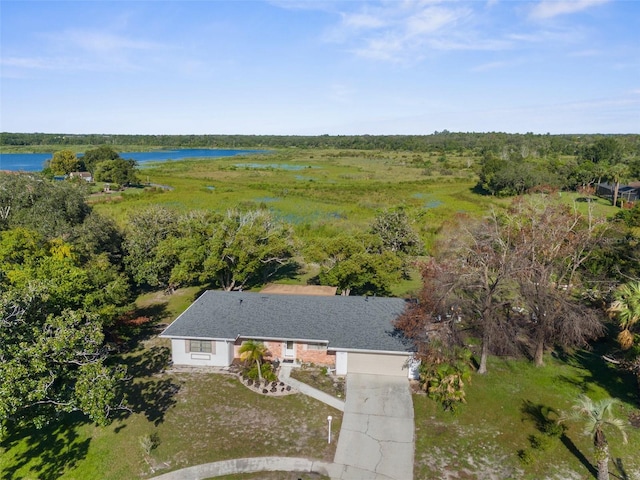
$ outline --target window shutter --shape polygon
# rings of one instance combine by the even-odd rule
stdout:
[[[185,339],[185,351],[186,353],[190,353],[191,349],[190,347],[190,343],[191,341],[187,339],[186,341]]]

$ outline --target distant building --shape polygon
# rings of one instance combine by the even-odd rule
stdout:
[[[618,190],[618,199],[628,203],[637,201],[640,197],[640,191],[637,184],[634,186],[620,184]],[[615,187],[615,184],[607,183],[599,183],[596,190],[596,195],[613,200]]]
[[[69,175],[70,178],[80,178],[86,181],[87,182],[93,182],[93,178],[91,173],[89,172],[71,172]]]

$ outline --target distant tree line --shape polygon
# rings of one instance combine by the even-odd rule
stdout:
[[[523,150],[504,147],[499,151],[484,151],[480,162],[478,187],[493,195],[506,196],[521,195],[534,189],[559,190],[582,190],[586,193],[594,193],[598,183],[609,182],[615,185],[615,193],[611,203],[617,204],[617,192],[621,183],[640,178],[640,151],[632,144],[627,144],[615,137],[601,137],[592,142],[579,145],[574,155],[562,157],[553,156],[539,157],[531,154],[531,150]]]
[[[480,133],[449,132],[445,130],[427,135],[329,135],[307,136],[283,135],[118,135],[88,134],[84,135],[31,133],[0,133],[0,146],[34,146],[49,145],[62,146],[85,145],[97,146],[104,145],[123,145],[147,147],[222,148],[322,148],[405,151],[414,152],[471,153],[480,156],[490,154],[496,156],[506,155],[535,158],[564,155],[577,155],[598,139],[615,138],[626,152],[635,155],[640,154],[640,135],[593,135],[509,134],[500,132]]]

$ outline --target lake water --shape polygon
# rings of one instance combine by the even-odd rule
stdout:
[[[218,158],[261,153],[267,153],[267,151],[260,150],[216,149],[180,149],[176,150],[163,150],[148,152],[124,152],[119,154],[121,158],[136,160],[140,165],[150,162],[160,162],[170,160],[181,160],[189,158],[196,158],[200,159],[207,158]],[[0,170],[21,171],[42,171],[45,161],[52,158],[52,153],[29,153],[31,154],[0,153]]]

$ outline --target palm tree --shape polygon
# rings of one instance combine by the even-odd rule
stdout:
[[[634,338],[632,331],[635,326],[640,324],[640,282],[635,281],[625,284],[618,287],[613,296],[614,300],[608,310],[609,316],[618,320],[621,330],[618,336],[618,340],[622,348],[626,350],[632,346]]]
[[[239,350],[240,355],[240,359],[244,361],[255,361],[257,368],[259,380],[262,381],[261,365],[261,361],[266,354],[267,353],[267,349],[263,343],[258,341],[252,340],[246,340],[241,346]]]
[[[607,311],[611,318],[617,319],[621,330],[617,338],[620,345],[624,350],[630,349],[635,341],[634,329],[640,326],[640,282],[636,281],[619,286],[613,296],[614,300]],[[631,370],[635,371],[638,389],[640,394],[640,354],[631,363]]]
[[[612,165],[609,171],[609,176],[611,180],[614,184],[614,191],[612,201],[612,205],[616,207],[617,202],[620,184],[629,176],[629,169],[628,165],[619,163],[621,164]]]
[[[617,401],[612,398],[608,398],[595,402],[590,398],[582,394],[572,408],[572,411],[562,415],[558,422],[563,422],[567,420],[576,420],[584,422],[584,434],[593,437],[598,474],[597,476],[598,480],[609,480],[608,466],[609,460],[609,454],[608,443],[603,430],[612,427],[620,432],[623,438],[623,442],[627,443],[627,437],[624,428],[624,420],[614,417],[612,411],[612,407]]]

